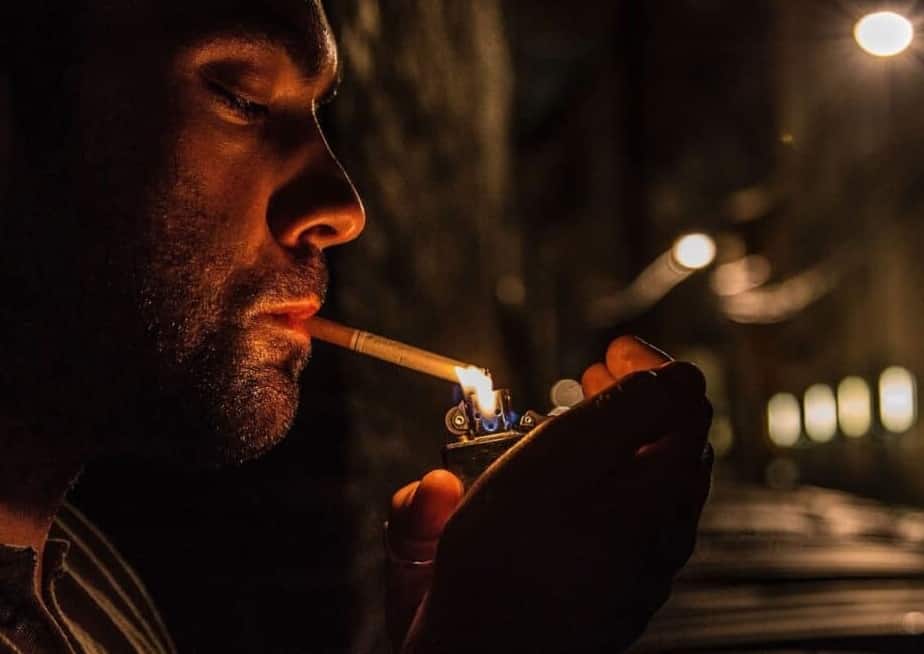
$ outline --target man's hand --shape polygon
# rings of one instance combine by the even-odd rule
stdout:
[[[410,625],[424,596],[429,589],[432,579],[433,561],[435,557],[439,538],[447,521],[461,500],[463,493],[462,483],[451,473],[445,470],[434,470],[418,481],[404,486],[393,495],[392,499],[385,545],[387,551],[386,608],[389,637],[396,652],[400,651]]]
[[[520,651],[617,651],[639,636],[652,613],[664,603],[673,577],[692,552],[698,518],[708,492],[712,458],[703,455],[711,414],[701,374],[691,364],[671,363],[667,356],[635,338],[623,337],[610,344],[605,361],[589,368],[581,378],[588,399],[567,413],[540,426],[492,465],[463,498],[460,483],[446,471],[437,471],[395,493],[390,521],[389,619],[392,639],[407,652]],[[426,561],[435,557],[433,565],[408,565],[400,560]]]

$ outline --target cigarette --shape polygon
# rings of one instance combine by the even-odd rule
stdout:
[[[312,317],[308,322],[308,330],[313,338],[400,366],[455,383],[460,383],[456,371],[456,367],[466,369],[475,366],[361,330],[355,329],[320,317]]]

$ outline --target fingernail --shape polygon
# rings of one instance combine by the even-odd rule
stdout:
[[[651,351],[652,355],[662,359],[666,362],[674,361],[672,357],[664,351],[643,339],[636,336],[632,337],[641,345]]]
[[[631,335],[624,335],[612,341],[608,347],[605,359],[607,368],[612,375],[618,379],[639,370],[654,368],[672,360],[667,354],[641,339]]]

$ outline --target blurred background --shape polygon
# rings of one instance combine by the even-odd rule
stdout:
[[[369,225],[359,241],[331,254],[332,293],[324,315],[492,369],[497,384],[511,389],[516,408],[547,411],[551,384],[580,374],[618,334],[635,333],[705,370],[716,415],[711,438],[717,453],[716,497],[703,525],[709,567],[691,567],[697,598],[664,613],[693,625],[695,613],[746,610],[704,599],[702,588],[760,597],[760,583],[801,582],[792,597],[806,597],[806,578],[885,579],[904,599],[883,620],[900,636],[924,632],[917,557],[924,534],[916,507],[924,505],[924,436],[918,422],[917,380],[924,370],[919,330],[924,314],[921,212],[924,207],[924,43],[912,34],[924,17],[918,3],[847,0],[622,0],[588,3],[500,0],[342,0],[327,5],[344,61],[344,85],[321,117],[334,148],[365,200]],[[381,609],[381,528],[390,493],[438,464],[453,390],[448,384],[318,345],[306,376],[301,416],[289,440],[267,457],[237,470],[168,473],[148,462],[105,462],[88,471],[74,497],[136,564],[166,612],[182,651],[386,652]],[[749,544],[773,545],[778,555],[763,568],[730,574],[727,562]],[[821,566],[836,559],[833,538],[900,549],[905,558],[855,548],[844,554],[847,568]],[[782,552],[820,553],[794,573]],[[748,605],[752,622],[766,635],[767,620]],[[799,644],[812,634],[804,629],[780,641]],[[125,483],[123,502],[112,502],[112,484]],[[726,633],[703,644],[741,643]],[[695,635],[659,647],[693,646]],[[710,542],[731,543],[723,560]]]

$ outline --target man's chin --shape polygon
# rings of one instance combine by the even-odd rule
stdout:
[[[160,440],[169,450],[158,452],[181,466],[213,468],[244,463],[262,456],[283,440],[292,426],[298,405],[299,388],[289,371],[270,368],[259,372],[251,370],[226,384],[210,383],[206,389],[200,389],[198,401],[190,401],[181,413],[186,417],[174,424],[169,437]]]

